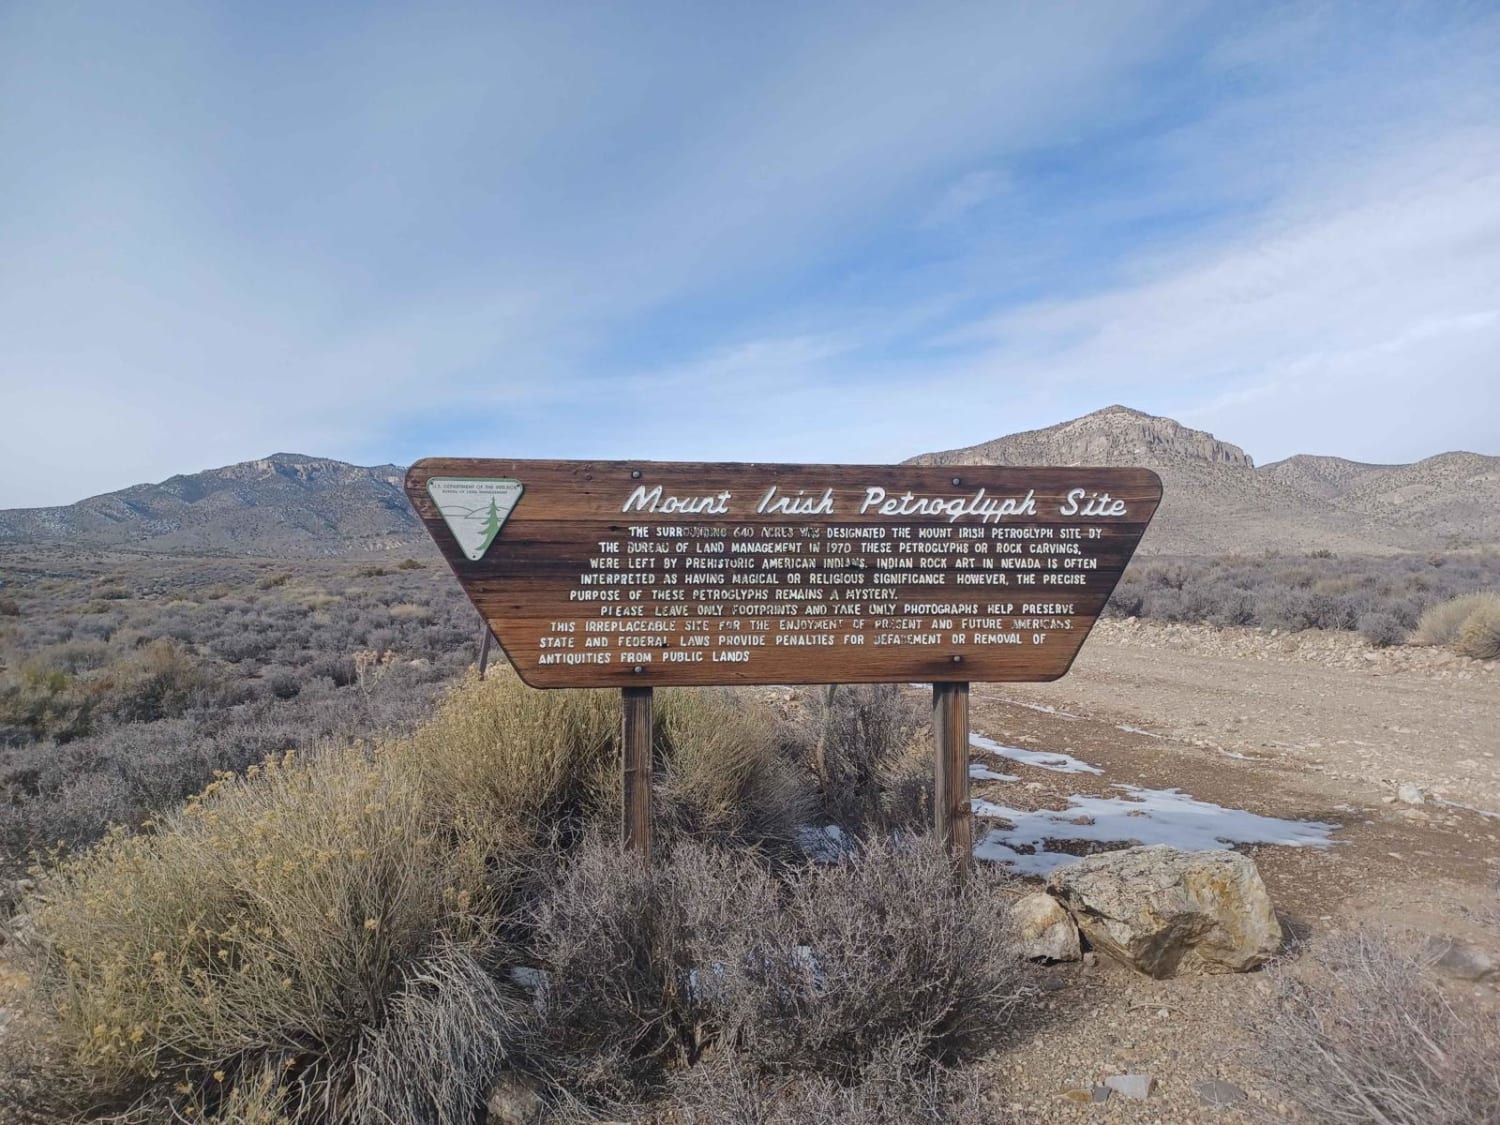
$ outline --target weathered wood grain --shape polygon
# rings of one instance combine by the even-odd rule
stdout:
[[[537,687],[856,682],[1046,680],[1065,674],[1156,510],[1162,485],[1145,469],[875,466],[429,459],[412,466],[405,481],[409,498],[520,677]],[[432,477],[519,480],[523,490],[490,546],[477,561],[466,556],[427,490]],[[871,489],[883,489],[888,502],[905,496],[965,502],[980,492],[990,501],[1031,497],[1030,512],[992,517],[943,511],[886,515],[870,504]],[[663,497],[697,498],[725,509],[694,513],[622,509],[636,489]],[[771,490],[833,510],[810,514],[756,511]],[[1110,514],[1084,514],[1074,490],[1119,504]],[[975,606],[974,612],[914,612],[907,606]],[[827,637],[830,643],[789,644],[777,638]],[[1020,634],[1020,645],[976,640]],[[925,643],[881,643],[901,636],[926,638]],[[1029,629],[1015,624],[1039,619],[1047,626]],[[986,627],[962,627],[964,620],[991,622]],[[1071,584],[1042,584],[1047,574]]]

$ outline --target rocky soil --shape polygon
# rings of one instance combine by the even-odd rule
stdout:
[[[1181,790],[1201,803],[1333,826],[1331,847],[1243,846],[1257,863],[1288,937],[1310,940],[1344,927],[1381,926],[1440,940],[1457,937],[1490,958],[1500,954],[1500,668],[1430,649],[1372,649],[1354,634],[1295,634],[1102,621],[1068,677],[1048,685],[991,685],[974,688],[971,721],[975,733],[1027,751],[1064,753],[1102,773],[1065,772],[977,751],[972,763],[1018,780],[976,779],[975,797],[1018,810],[1066,809],[1072,796],[1119,797],[1121,785]],[[1245,1027],[1266,1015],[1263,973],[1153,980],[1101,957],[1093,964],[1056,965],[1046,971],[1048,993],[1019,1047],[988,1062],[991,1103],[1020,1122],[1226,1122],[1255,1120],[1277,1109],[1251,1064]],[[1098,1090],[1109,1075],[1151,1075],[1151,1096],[1138,1102]],[[1484,982],[1450,981],[1500,1010],[1494,976]],[[1105,845],[1058,842],[1058,850],[1091,851]],[[976,839],[990,828],[1002,821],[980,821]]]

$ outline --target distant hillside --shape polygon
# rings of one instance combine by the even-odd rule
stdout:
[[[1500,544],[1500,458],[1468,453],[1447,453],[1410,465],[1370,465],[1334,458],[1301,455],[1258,469],[1242,449],[1171,420],[1116,405],[1045,429],[1014,434],[974,446],[911,458],[917,464],[1141,465],[1155,469],[1164,479],[1165,499],[1141,550],[1162,554],[1195,554],[1237,551],[1328,549],[1348,553],[1386,553],[1404,550]]]
[[[1116,405],[1065,423],[910,460],[918,464],[1142,465],[1163,476],[1166,497],[1142,549],[1157,554],[1332,550],[1345,554],[1500,545],[1500,458],[1460,452],[1443,454],[1409,465],[1375,465],[1305,454],[1259,468],[1241,448],[1166,418]],[[63,507],[0,511],[0,545],[56,542],[85,547],[117,547],[177,553],[308,556],[427,551],[431,545],[402,492],[403,468],[393,465],[367,467],[293,454],[275,456],[121,490]]]
[[[63,542],[76,546],[127,547],[177,553],[316,556],[425,548],[428,539],[410,508],[402,488],[404,468],[394,465],[361,467],[334,460],[282,453],[263,459],[172,478],[158,484],[142,484],[61,507],[0,510],[0,544]]]

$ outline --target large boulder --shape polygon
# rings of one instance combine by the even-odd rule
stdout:
[[[1230,850],[1189,852],[1159,845],[1101,853],[1054,871],[1047,889],[1067,906],[1091,945],[1155,978],[1167,978],[1183,973],[1222,973],[1247,971],[1261,965],[1279,949],[1282,935],[1267,892],[1252,859]]]
[[[1011,915],[1021,942],[1023,956],[1029,959],[1050,962],[1077,962],[1081,955],[1078,929],[1069,913],[1050,895],[1039,892],[1027,895],[1016,901],[1011,908]]]

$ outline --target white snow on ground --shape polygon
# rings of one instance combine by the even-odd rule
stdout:
[[[982,780],[991,780],[1007,782],[1019,781],[1018,775],[998,772],[991,770],[985,766],[971,763],[969,767],[969,775],[971,779]]]
[[[976,858],[999,862],[1021,875],[1045,876],[1058,867],[1078,860],[1078,856],[1047,849],[1047,841],[1077,841],[1139,845],[1167,844],[1185,850],[1208,850],[1235,844],[1272,844],[1296,847],[1327,847],[1336,824],[1264,816],[1203,801],[1175,789],[1158,790],[1120,784],[1112,787],[1124,791],[1126,797],[1071,796],[1067,810],[1018,810],[982,800],[973,801],[974,816],[1007,820],[1012,827],[991,829],[974,848]]]
[[[1003,745],[982,735],[970,734],[970,745],[1018,762],[1061,773],[1084,773],[1102,775],[1104,771],[1065,753],[1036,751]]]

